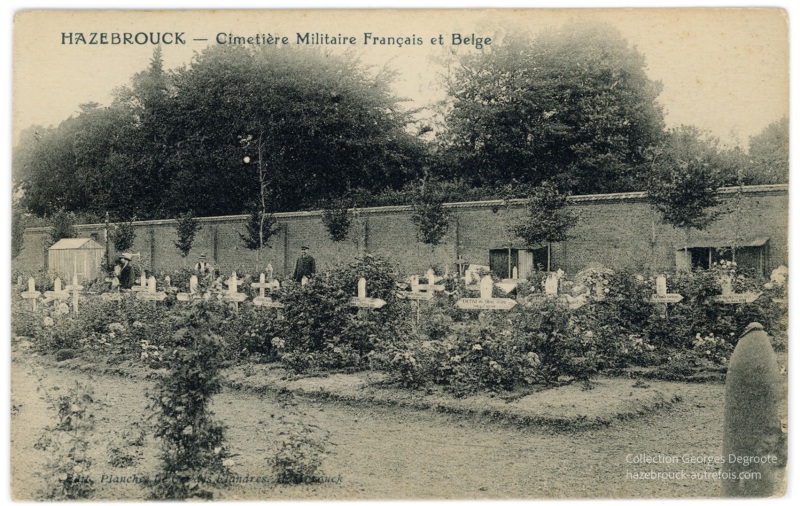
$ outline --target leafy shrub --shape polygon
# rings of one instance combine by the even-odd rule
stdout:
[[[152,499],[182,500],[190,498],[211,499],[214,493],[208,488],[205,473],[226,473],[223,463],[225,455],[223,426],[215,421],[209,407],[212,396],[221,390],[219,375],[221,364],[219,353],[221,345],[217,336],[209,332],[208,309],[202,303],[194,308],[185,320],[185,327],[177,331],[173,337],[174,351],[169,358],[169,373],[159,379],[154,392],[150,395],[151,407],[156,418],[155,436],[162,441],[161,467],[154,480],[150,482]]]
[[[286,307],[283,311],[285,321],[279,354],[282,361],[299,373],[314,368],[365,367],[365,357],[380,344],[398,341],[408,334],[407,306],[398,300],[396,294],[396,279],[394,267],[384,260],[367,256],[357,261],[317,275],[305,286],[291,284],[284,288],[281,298]],[[361,316],[358,309],[350,306],[350,299],[356,295],[359,277],[365,277],[367,284],[367,297],[383,299],[387,304],[375,311],[364,310]]]
[[[45,489],[41,492],[46,500],[86,500],[94,494],[94,485],[89,475],[93,462],[89,455],[88,435],[94,426],[93,406],[94,402],[92,389],[78,382],[64,395],[53,397],[42,384],[43,376],[37,376],[39,383],[39,391],[43,393],[44,400],[53,407],[57,415],[57,423],[52,427],[47,429],[51,436],[47,446],[53,450],[42,474],[45,481]]]
[[[407,388],[421,388],[431,384],[446,384],[448,380],[449,370],[446,366],[450,360],[449,345],[439,341],[426,341],[413,340],[399,344],[392,343],[379,352],[375,351],[371,352],[370,364],[373,368],[385,371],[389,374],[391,382]]]

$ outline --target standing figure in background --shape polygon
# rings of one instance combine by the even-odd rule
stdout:
[[[118,274],[119,284],[121,289],[131,289],[134,283],[134,272],[131,263],[133,256],[132,254],[127,252],[121,254],[119,258],[120,263],[119,266],[119,276]],[[116,274],[116,267],[115,272]]]
[[[211,265],[206,260],[206,254],[201,254],[195,267],[195,271],[197,271],[198,275],[202,277],[211,275]]]
[[[301,256],[297,259],[293,276],[294,281],[301,282],[303,277],[310,279],[316,272],[315,259],[309,255],[308,250],[309,250],[308,246],[301,246]]]

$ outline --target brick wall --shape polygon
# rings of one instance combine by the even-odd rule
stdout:
[[[509,225],[524,214],[522,202],[515,202],[508,208],[498,201],[448,204],[454,218],[442,243],[434,248],[417,242],[408,206],[360,209],[347,239],[337,244],[330,240],[318,212],[281,213],[277,216],[280,229],[263,252],[260,264],[256,260],[256,252],[245,248],[238,234],[245,232],[245,216],[201,218],[202,229],[198,233],[185,265],[192,266],[202,252],[225,273],[230,271],[247,272],[261,270],[271,263],[277,275],[290,275],[301,246],[309,246],[320,270],[351,259],[365,251],[385,257],[399,265],[401,272],[422,274],[429,267],[454,270],[458,254],[468,262],[489,265],[489,249],[506,247],[509,243]],[[614,268],[629,267],[642,271],[672,271],[675,267],[675,251],[687,243],[684,233],[662,224],[641,193],[571,197],[572,202],[581,217],[567,240],[552,247],[552,265],[573,274],[592,261]],[[770,238],[768,268],[788,263],[788,185],[745,187],[741,193],[729,188],[722,191],[725,203],[719,208],[725,212],[707,231],[691,231],[690,242],[744,239],[761,236]],[[140,265],[149,270],[166,273],[185,264],[173,242],[177,239],[174,219],[136,223],[136,239],[132,251],[141,253]],[[26,230],[23,250],[13,264],[15,269],[30,273],[42,269],[46,262],[47,229],[38,228]],[[103,224],[77,226],[80,237],[98,236],[102,245]]]

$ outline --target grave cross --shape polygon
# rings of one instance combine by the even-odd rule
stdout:
[[[61,279],[57,277],[54,281],[54,291],[45,291],[45,300],[42,302],[48,302],[54,300],[67,300],[69,297],[69,292],[62,290],[62,284]]]
[[[680,302],[683,298],[683,296],[677,293],[667,293],[666,275],[660,275],[656,277],[656,293],[652,295],[649,300],[650,303],[663,303],[667,304]]]
[[[753,302],[760,296],[762,292],[751,292],[737,293],[733,292],[732,279],[731,275],[725,275],[720,278],[721,291],[721,295],[714,297],[714,300],[719,303],[726,304],[748,304]]]
[[[433,269],[431,267],[426,273],[427,285],[418,285],[418,291],[430,292],[441,291],[445,289],[444,285],[437,284],[435,283],[443,278],[437,278]],[[416,275],[417,283],[419,278]]]
[[[147,291],[147,279],[144,272],[142,272],[140,278],[140,283],[139,285],[135,285],[130,289],[134,292],[143,292]]]
[[[36,302],[41,293],[35,289],[35,281],[33,277],[30,277],[28,281],[28,286],[27,291],[22,292],[21,295],[24,299],[29,299],[32,303],[32,308],[35,312],[36,308]]]
[[[243,293],[237,293],[238,285],[242,284],[242,281],[238,279],[235,271],[233,271],[232,276],[225,282],[228,286],[228,290],[227,294],[222,299],[235,305],[235,309],[238,315],[239,303],[247,299],[247,295]]]
[[[456,307],[463,310],[510,310],[517,304],[516,300],[507,298],[493,298],[492,293],[494,284],[490,275],[485,275],[480,282],[480,298],[465,298],[459,299],[456,303]]]
[[[280,309],[284,307],[282,303],[273,301],[271,297],[265,295],[265,289],[279,288],[280,286],[276,280],[266,281],[266,277],[264,273],[260,273],[260,278],[258,283],[252,283],[251,287],[259,289],[259,296],[253,299],[253,304],[259,306]],[[271,265],[268,265],[267,273],[271,278]]]
[[[200,298],[198,286],[199,281],[197,275],[191,275],[189,282],[189,292],[182,292],[177,294],[177,300],[179,301],[186,302],[191,300]]]
[[[415,317],[412,317],[412,324],[418,327],[420,319],[420,301],[431,301],[435,294],[431,291],[420,291],[419,276],[413,275],[409,277],[411,292],[398,292],[397,294],[398,298],[406,299],[411,301],[413,306]]]
[[[350,306],[366,309],[378,309],[382,307],[386,304],[385,300],[378,298],[370,298],[366,297],[366,278],[361,277],[358,282],[358,296],[350,298]]]
[[[155,307],[156,302],[163,301],[167,296],[166,292],[157,292],[156,278],[151,275],[148,280],[146,291],[138,291],[136,295],[138,299],[142,300],[146,300],[153,301]]]
[[[66,286],[66,290],[72,294],[73,312],[78,315],[79,309],[79,292],[83,290],[83,286],[78,284],[78,276],[74,273],[71,285]]]
[[[549,296],[558,297],[559,279],[558,272],[551,272],[553,271],[547,273],[547,276],[545,282],[545,294]]]

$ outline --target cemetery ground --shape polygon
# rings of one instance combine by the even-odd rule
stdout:
[[[769,282],[737,273],[735,263],[722,264],[706,271],[646,277],[637,273],[590,269],[565,282],[558,273],[530,277],[510,292],[489,274],[479,273],[474,288],[466,277],[428,274],[425,287],[416,276],[401,279],[391,263],[369,256],[298,283],[275,284],[258,272],[201,282],[188,271],[150,277],[126,294],[97,283],[67,285],[44,276],[19,282],[12,305],[12,484],[19,499],[151,499],[292,497],[341,498],[713,497],[720,494],[719,466],[692,462],[691,457],[721,455],[725,372],[741,332],[750,322],[761,322],[780,354],[787,350],[785,272]],[[635,462],[641,456],[673,455],[670,462]],[[658,479],[637,479],[635,473],[674,473]],[[705,473],[702,478],[675,478],[678,472]]]
[[[579,389],[557,388],[564,419],[570,419],[568,407],[575,401],[579,409],[587,410],[591,399],[596,412],[610,412],[603,406],[612,399],[603,387],[635,395],[637,405],[655,408],[587,427],[579,424],[544,425],[501,416],[510,412],[499,407],[500,416],[482,415],[454,409],[449,413],[390,404],[391,390],[382,403],[360,402],[352,386],[331,390],[351,395],[350,401],[317,395],[305,384],[306,395],[296,395],[293,411],[331,434],[323,471],[329,482],[295,485],[277,485],[269,461],[280,426],[279,390],[254,383],[225,388],[213,401],[215,416],[228,427],[226,435],[231,454],[228,464],[236,476],[265,478],[265,483],[235,483],[218,489],[218,499],[265,499],[489,498],[718,497],[722,488],[718,480],[631,480],[626,473],[651,470],[654,466],[626,463],[631,455],[720,455],[724,386],[721,382],[685,383],[599,377],[592,397]],[[146,432],[142,414],[146,412],[145,391],[153,387],[147,369],[121,366],[115,370],[74,359],[59,362],[31,351],[27,338],[16,338],[12,350],[12,490],[16,500],[36,499],[48,457],[45,440],[54,414],[37,392],[37,387],[64,392],[78,382],[94,389],[96,425],[88,440],[96,500],[144,500],[146,490],[138,483],[99,483],[106,474],[106,482],[154,475],[158,460],[158,443]],[[657,471],[714,471],[702,464],[656,464]],[[255,376],[232,370],[229,385]],[[660,392],[668,402],[656,403],[654,392]],[[400,405],[405,396],[396,390],[394,398]],[[554,407],[550,417],[559,416]]]

